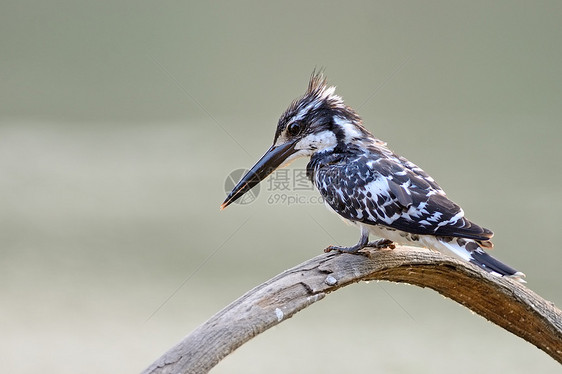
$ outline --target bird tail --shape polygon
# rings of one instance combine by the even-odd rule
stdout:
[[[482,247],[492,246],[485,243],[480,243],[474,240],[460,238],[440,239],[439,240],[440,245],[457,256],[480,267],[488,272],[497,276],[503,276],[511,278],[523,283],[527,282],[524,280],[525,274],[501,262],[488,254]]]

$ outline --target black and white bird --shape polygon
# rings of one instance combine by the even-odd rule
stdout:
[[[433,178],[412,162],[392,152],[384,142],[374,137],[362,124],[361,119],[352,108],[345,105],[341,97],[335,94],[335,87],[330,87],[321,73],[313,73],[306,92],[302,97],[294,101],[279,119],[272,146],[231,191],[221,206],[222,210],[276,170],[301,157],[311,157],[307,167],[307,175],[323,197],[327,207],[349,222],[359,227],[361,234],[358,244],[349,247],[329,246],[326,251],[336,250],[340,252],[355,253],[365,247],[392,247],[394,243],[419,246],[451,254],[474,264],[495,275],[511,277],[523,281],[524,274],[488,255],[485,250],[492,247],[493,232],[466,219],[460,206],[451,201]],[[369,234],[377,236],[380,240],[369,242]]]

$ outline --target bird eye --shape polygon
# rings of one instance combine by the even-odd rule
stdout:
[[[300,134],[301,131],[303,126],[298,122],[292,122],[287,128],[288,133],[292,136],[296,136]]]

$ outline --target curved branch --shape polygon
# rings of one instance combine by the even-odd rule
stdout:
[[[427,250],[409,247],[398,247],[393,250],[372,250],[368,256],[329,253],[320,255],[282,273],[249,291],[212,317],[153,363],[143,373],[206,373],[222,359],[253,337],[288,318],[337,289],[359,281],[382,280],[407,283],[432,289],[474,311],[490,321],[535,345],[562,364],[562,312],[551,303],[516,281],[491,275],[473,265]]]

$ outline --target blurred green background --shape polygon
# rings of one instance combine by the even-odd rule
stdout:
[[[558,305],[562,304],[559,236],[561,224],[562,94],[562,3],[505,1],[408,2],[262,2],[34,1],[3,1],[0,7],[0,216],[1,357],[3,371],[57,373],[139,372],[190,331],[247,290],[282,271],[320,253],[329,244],[354,244],[359,234],[317,203],[272,204],[267,200],[275,192],[264,185],[257,200],[249,205],[234,205],[219,213],[226,177],[235,169],[251,166],[271,144],[278,117],[292,100],[303,93],[313,68],[322,67],[339,94],[362,115],[366,128],[435,177],[451,198],[463,206],[469,218],[495,231],[495,256],[526,273],[529,287]],[[370,283],[345,288],[246,344],[216,367],[215,373],[349,372],[354,371],[405,373],[497,373],[560,373],[560,365],[538,349],[431,291],[405,285]],[[307,164],[303,159],[291,167],[300,170]],[[316,192],[300,192],[308,198]]]

